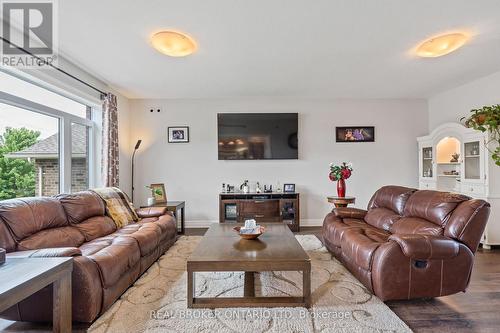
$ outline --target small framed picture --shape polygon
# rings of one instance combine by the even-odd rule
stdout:
[[[373,126],[348,126],[346,127],[336,127],[336,142],[375,142],[375,131]]]
[[[284,184],[283,191],[285,193],[295,193],[295,184]]]
[[[157,184],[151,184],[150,187],[154,197],[156,203],[163,203],[167,202],[167,197],[165,189],[165,185],[163,183],[159,183]]]
[[[183,127],[168,127],[168,142],[171,143],[188,143],[189,141],[189,127],[185,126]]]

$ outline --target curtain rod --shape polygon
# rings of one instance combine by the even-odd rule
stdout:
[[[13,43],[9,40],[4,38],[5,37],[0,36],[0,39],[25,53],[34,57],[42,63],[43,63],[53,68],[58,71],[90,88],[100,93],[101,95],[101,99],[102,99],[108,95],[107,93],[86,82],[79,78],[75,76],[56,66],[46,62],[46,61],[38,56],[19,46]]]

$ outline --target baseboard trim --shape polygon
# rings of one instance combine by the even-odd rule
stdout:
[[[215,223],[219,223],[218,221],[214,220],[213,221],[209,220],[197,220],[193,221],[186,221],[185,226],[185,228],[208,228],[211,224]]]
[[[211,224],[215,223],[219,223],[219,221],[215,220],[196,220],[192,221],[186,221],[185,226],[185,228],[208,228]],[[321,219],[302,219],[301,222],[301,226],[307,227],[311,227],[322,226],[323,220]]]
[[[300,222],[301,226],[307,227],[311,226],[322,226],[323,224],[323,219],[302,219]]]

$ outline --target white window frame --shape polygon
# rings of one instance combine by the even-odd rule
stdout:
[[[71,193],[71,167],[72,151],[71,153],[72,144],[71,125],[72,123],[86,126],[90,129],[88,147],[88,176],[89,188],[96,187],[96,171],[94,167],[96,160],[95,138],[96,128],[95,124],[92,120],[79,117],[75,115],[34,102],[17,96],[0,91],[0,103],[9,105],[56,118],[59,120],[59,177],[60,181],[59,190],[60,193]]]

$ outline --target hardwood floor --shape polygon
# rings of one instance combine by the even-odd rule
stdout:
[[[455,333],[468,332],[500,332],[500,248],[492,250],[484,250],[480,249],[477,253],[470,284],[467,292],[439,298],[426,300],[398,301],[385,302],[391,309],[416,332],[451,332]],[[46,325],[35,325],[27,323],[12,323],[0,319],[0,331],[21,332],[49,332]],[[320,237],[320,227],[302,227],[300,232],[295,234],[312,234]],[[206,228],[186,229],[186,235],[202,235],[206,232]],[[84,332],[85,328],[78,325],[74,328],[74,332]]]

